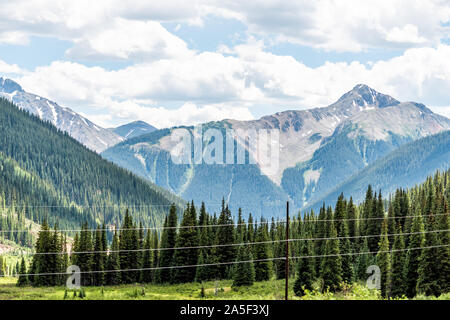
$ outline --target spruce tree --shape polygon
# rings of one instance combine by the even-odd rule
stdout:
[[[339,251],[340,244],[337,238],[337,232],[334,226],[334,222],[330,220],[329,225],[329,239],[326,240],[325,249],[325,255],[323,259],[322,258],[321,274],[323,281],[323,290],[330,290],[330,292],[335,292],[339,290],[341,286],[342,280],[342,259],[340,255],[340,249]]]
[[[98,226],[94,234],[94,250],[95,252],[93,258],[93,267],[92,267],[94,271],[101,271],[105,270],[106,264],[106,255],[105,251],[108,249],[104,247],[103,238],[103,231],[99,229],[101,228]],[[105,272],[97,272],[93,274],[93,284],[96,286],[103,286],[105,283]]]
[[[151,233],[149,230],[146,235],[145,240],[143,246],[143,250],[142,261],[142,269],[140,277],[140,282],[143,283],[150,283],[152,280],[152,272],[151,268],[153,267],[153,253],[151,249],[152,243]]]
[[[276,240],[278,241],[273,244],[275,245],[274,252],[274,257],[283,259],[275,259],[275,273],[277,279],[285,279],[286,275],[286,263],[285,259],[286,253],[286,244],[284,240],[286,239],[286,233],[285,224],[281,223],[276,223]]]
[[[186,209],[184,212],[177,239],[176,247],[193,247],[198,246],[199,236],[197,224],[196,210],[193,201],[191,205],[188,204]],[[182,250],[176,250],[173,259],[173,266],[184,266],[195,265],[198,261],[198,249],[184,249]],[[175,268],[172,273],[172,283],[184,283],[193,282],[195,279],[196,268]]]
[[[156,281],[160,283],[165,283],[171,281],[171,270],[166,268],[172,266],[174,250],[169,250],[175,247],[176,243],[176,236],[177,218],[176,207],[173,203],[170,209],[169,214],[165,221],[161,241],[161,249],[170,249],[168,250],[161,250],[159,260],[159,267],[162,268],[157,270],[156,277]]]
[[[222,201],[222,208],[221,213],[218,220],[218,225],[222,225],[217,228],[217,233],[215,243],[222,245],[231,244],[235,243],[235,229],[234,224],[231,213],[229,209],[225,204],[224,199]],[[235,261],[236,257],[236,248],[233,246],[222,246],[215,249],[216,255],[216,259],[221,262],[230,262]],[[231,266],[226,265],[218,266],[218,277],[222,279],[229,278]]]
[[[138,251],[138,233],[136,227],[130,214],[127,209],[126,212],[119,237],[119,248],[121,252],[119,252],[120,270],[134,270],[139,268]],[[121,274],[121,283],[126,284],[135,283],[139,278],[139,271],[122,271]]]
[[[297,266],[297,278],[294,284],[294,291],[297,296],[302,296],[305,294],[305,290],[313,290],[313,284],[315,271],[313,261],[311,258],[306,258],[313,255],[313,245],[312,241],[307,241],[302,243],[300,253],[300,257]]]
[[[76,255],[76,262],[75,264],[79,267],[82,272],[88,272],[93,270],[93,263],[94,255],[87,252],[93,252],[92,233],[89,229],[88,222],[83,223],[79,238],[79,245],[78,250],[83,253],[77,254],[73,254]],[[88,286],[92,285],[93,281],[93,274],[89,273],[85,273],[81,278],[81,284],[84,286]]]
[[[368,267],[373,264],[374,264],[374,258],[372,254],[366,252],[369,252],[369,250],[367,238],[364,238],[364,239],[361,246],[361,250],[357,256],[356,263],[356,275],[357,279],[361,280],[365,280],[367,276],[366,272]]]
[[[400,221],[397,226],[396,235],[394,239],[393,249],[392,256],[392,261],[391,292],[391,296],[396,297],[400,297],[404,295],[406,291],[405,283],[405,279],[404,268],[406,261],[405,245],[404,236],[402,233],[402,227]]]
[[[378,267],[380,268],[381,274],[380,285],[381,283],[381,296],[387,298],[390,294],[390,286],[391,266],[390,262],[391,262],[389,250],[388,227],[387,222],[385,219],[382,223],[382,233],[381,240],[379,246],[379,251],[376,258]]]
[[[419,276],[418,271],[420,260],[421,253],[419,248],[423,247],[425,243],[423,218],[419,207],[416,204],[415,210],[415,214],[412,223],[411,229],[411,233],[409,243],[408,249],[406,257],[405,271],[406,289],[406,297],[413,298],[417,293],[416,289],[417,281]]]
[[[152,266],[154,269],[151,274],[153,282],[157,282],[157,269],[156,269],[159,265],[159,239],[158,232],[155,230],[152,234],[152,246],[151,246],[154,251],[152,251]]]
[[[121,283],[121,276],[120,272],[115,272],[115,271],[120,269],[120,259],[118,249],[119,251],[119,238],[117,232],[115,230],[111,246],[111,251],[108,256],[107,259],[107,268],[110,272],[106,273],[107,279],[107,284],[110,285],[117,285]]]
[[[351,196],[350,198],[347,209],[348,227],[348,234],[351,238],[352,237],[356,236],[357,230],[357,225],[356,208],[353,202],[353,200]]]
[[[439,248],[435,247],[438,245],[437,233],[435,232],[436,226],[435,216],[433,214],[429,214],[427,221],[427,232],[425,235],[425,243],[426,249],[422,249],[420,259],[418,271],[417,292],[430,296],[438,296],[441,291],[439,268]]]
[[[256,235],[255,242],[261,243],[254,245],[254,259],[257,260],[267,260],[267,261],[258,261],[254,263],[255,273],[255,281],[266,281],[271,279],[272,273],[272,262],[267,259],[271,258],[269,239],[267,224],[264,220],[261,220],[261,225],[258,227]]]
[[[351,251],[351,246],[349,236],[347,216],[347,207],[342,192],[337,201],[336,206],[334,217],[337,232],[337,236],[342,239],[339,240],[340,246],[340,252],[342,255],[342,281],[349,283],[353,280],[353,271]]]
[[[200,265],[206,264],[208,262],[211,252],[211,248],[206,248],[212,245],[213,242],[211,238],[211,231],[208,225],[209,219],[208,215],[206,211],[205,205],[203,201],[200,209],[199,220],[199,241],[198,245],[202,247],[207,247],[199,249],[198,259],[197,264]],[[195,281],[200,282],[210,280],[210,274],[208,266],[198,266],[196,272]]]
[[[257,231],[254,224],[254,220],[252,215],[250,212],[249,216],[248,221],[247,233],[244,239],[246,242],[255,242],[256,232]],[[250,250],[252,249],[250,246]]]
[[[252,256],[250,250],[248,246],[244,245],[245,246],[240,246],[238,250],[237,261],[238,262],[234,274],[232,287],[249,286],[253,285],[255,278],[255,272],[252,260]],[[243,264],[242,261],[246,261]]]
[[[51,232],[46,220],[44,220],[41,225],[41,229],[38,235],[38,238],[36,242],[36,253],[59,253],[58,250],[57,245],[55,242],[55,234]],[[30,271],[31,274],[51,273],[55,273],[58,267],[55,263],[55,254],[38,254],[33,256]],[[55,276],[51,275],[36,275],[29,278],[30,283],[34,286],[51,286],[56,285]]]
[[[439,199],[438,211],[436,212],[439,214],[436,218],[437,222],[437,229],[439,232],[437,233],[438,243],[441,247],[438,250],[438,257],[436,261],[438,270],[439,277],[439,281],[441,288],[442,293],[446,293],[450,292],[450,247],[448,246],[450,242],[450,232],[442,230],[450,230],[449,210],[448,209],[447,202],[442,195]]]
[[[315,235],[316,241],[314,241],[315,245],[315,250],[316,255],[320,256],[325,254],[325,246],[326,240],[322,240],[327,237],[326,226],[328,221],[324,221],[327,219],[325,204],[324,202],[322,206],[320,209],[316,224],[317,226],[315,231]],[[315,264],[316,268],[316,274],[320,274],[321,264],[321,258],[317,256]]]
[[[17,286],[21,287],[26,286],[29,284],[27,273],[26,262],[25,264],[25,259],[22,257],[20,265],[19,273],[19,277],[17,282]]]
[[[371,216],[372,220],[367,221],[367,229],[368,235],[372,237],[368,238],[369,250],[376,253],[379,249],[380,238],[381,232],[381,227],[383,222],[384,214],[384,209],[383,202],[381,194],[381,189],[378,194],[378,198],[376,198],[376,193],[373,202],[372,208],[371,212],[372,214]]]
[[[370,225],[373,220],[367,220],[367,219],[372,217],[374,208],[373,207],[373,199],[374,197],[372,187],[373,186],[369,185],[367,190],[366,193],[364,204],[363,203],[362,219],[360,222],[360,235],[368,235],[370,231],[371,230],[368,230]],[[369,247],[370,249],[370,244]]]
[[[196,268],[195,281],[198,282],[202,283],[204,281],[209,280],[209,276],[210,276],[208,272],[208,268],[207,266],[199,267],[202,265],[206,264],[207,258],[205,260],[204,255],[206,255],[204,250],[200,250],[199,257],[198,255],[197,265],[199,265],[200,266]]]

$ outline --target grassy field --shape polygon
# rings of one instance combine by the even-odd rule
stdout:
[[[107,287],[88,287],[83,289],[86,295],[84,299],[89,300],[184,300],[207,299],[232,300],[271,300],[284,298],[284,280],[275,280],[271,281],[255,283],[252,287],[243,287],[237,290],[231,288],[231,281],[209,282],[203,284],[205,291],[205,299],[200,296],[202,285],[197,283],[178,285],[127,285]],[[16,279],[12,278],[0,278],[0,300],[60,300],[64,299],[69,300],[82,300],[78,297],[74,297],[74,291],[67,291],[62,287],[36,288],[29,287],[21,288],[15,286]],[[359,284],[354,284],[346,288],[341,292],[335,294],[327,293],[320,293],[315,291],[308,294],[301,299],[315,300],[371,300],[380,299],[378,291],[369,289]],[[292,288],[290,288],[290,299],[300,299],[293,294]],[[450,294],[439,297],[438,299],[450,299]],[[430,299],[430,297],[416,297],[419,299]]]

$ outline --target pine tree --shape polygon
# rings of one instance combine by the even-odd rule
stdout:
[[[209,220],[208,215],[206,211],[205,205],[203,201],[200,209],[199,220],[199,228],[200,226],[199,235],[199,246],[203,247],[207,247],[212,245],[212,241],[210,233],[210,227],[208,226]],[[208,266],[199,266],[196,271],[195,282],[201,282],[210,280],[210,274]],[[211,252],[211,248],[201,248],[199,251],[197,265],[202,265],[207,263]]]
[[[31,274],[42,274],[55,273],[59,272],[60,266],[56,264],[59,260],[54,257],[59,255],[59,248],[57,243],[54,240],[59,238],[57,232],[52,233],[45,219],[41,225],[41,229],[38,235],[38,238],[36,242],[36,253],[56,253],[54,254],[38,254],[33,256],[30,271]],[[58,283],[54,275],[37,275],[29,278],[30,283],[34,286],[52,286]]]
[[[196,210],[193,201],[191,205],[188,204],[186,209],[184,212],[183,217],[177,238],[177,247],[193,247],[198,246],[199,236],[197,224]],[[174,260],[173,265],[178,266],[195,265],[198,260],[198,249],[184,249],[182,250],[176,250],[173,259]],[[177,268],[173,269],[172,278],[172,283],[184,283],[193,282],[195,279],[196,268]]]
[[[153,256],[151,248],[152,244],[151,232],[149,230],[146,235],[145,240],[143,246],[144,251],[142,257],[142,269],[140,277],[140,282],[143,283],[150,283],[152,280],[152,271],[150,270],[153,266],[153,262],[152,260]]]
[[[297,278],[294,284],[294,291],[297,296],[303,296],[306,290],[313,290],[313,284],[315,271],[313,261],[312,259],[306,257],[309,257],[313,255],[313,245],[312,241],[307,241],[302,244],[300,252],[300,257],[305,257],[305,258],[300,258],[298,262],[297,269]]]
[[[342,192],[337,201],[336,206],[334,217],[337,235],[340,239],[340,252],[342,255],[342,281],[349,283],[353,280],[353,271],[351,251],[351,246],[349,238],[347,210],[347,207]]]
[[[120,267],[121,270],[134,270],[139,268],[138,251],[138,234],[135,225],[131,216],[127,209],[126,212],[121,230],[119,237],[119,248],[121,252],[119,253]],[[134,283],[138,281],[139,271],[125,271],[121,273],[121,283],[126,284]]]
[[[425,246],[429,248],[423,249],[422,250],[418,269],[417,292],[430,296],[438,296],[441,291],[440,283],[439,262],[438,260],[439,256],[439,251],[437,247],[438,243],[437,235],[434,231],[436,230],[436,223],[434,214],[429,214],[427,221],[427,232],[425,235]],[[428,208],[428,212],[432,212],[432,208]],[[429,202],[428,206],[432,206]]]
[[[325,245],[325,256],[322,261],[321,272],[322,277],[323,281],[323,289],[325,290],[329,289],[331,293],[339,290],[341,286],[342,280],[342,259],[340,255],[340,249],[339,251],[340,244],[338,239],[336,239],[337,235],[337,232],[334,226],[334,222],[330,220],[329,225],[329,229],[330,233]]]
[[[244,239],[246,242],[255,242],[256,233],[256,229],[254,224],[254,220],[252,215],[250,212],[249,216],[248,221],[247,233]],[[252,249],[251,247],[250,250]]]
[[[255,281],[266,281],[271,279],[272,273],[272,262],[268,261],[271,257],[269,241],[269,236],[267,227],[267,223],[263,220],[261,220],[261,226],[258,227],[256,235],[255,242],[261,243],[254,246],[254,256],[255,260],[267,260],[265,261],[254,262],[255,274]]]
[[[205,267],[198,267],[196,268],[195,281],[200,283],[209,279],[208,267],[204,266]],[[206,264],[207,259],[204,258],[205,252],[204,250],[200,250],[200,252],[198,258],[197,265],[201,266],[202,265]]]
[[[176,207],[173,203],[170,209],[169,214],[165,221],[161,241],[161,249],[174,248],[176,244],[176,236],[177,218]],[[174,250],[161,250],[159,260],[159,267],[163,268],[158,270],[156,274],[156,278],[157,282],[161,283],[165,283],[171,281],[171,270],[166,268],[172,266]]]
[[[119,251],[119,238],[117,232],[115,230],[111,246],[111,251],[108,256],[107,259],[107,269],[112,272],[107,273],[107,284],[110,285],[117,285],[121,283],[121,276],[120,272],[114,272],[112,271],[119,270],[120,268],[120,259],[118,249]]]
[[[328,221],[324,221],[327,219],[325,204],[324,202],[322,206],[320,209],[318,217],[317,226],[315,232],[315,238],[317,238],[318,239],[314,242],[315,244],[315,251],[316,255],[320,256],[325,254],[325,246],[326,240],[322,240],[327,237],[326,226]],[[315,264],[316,268],[316,274],[320,274],[321,264],[321,258],[317,256]]]
[[[232,287],[249,286],[253,285],[255,278],[255,272],[252,260],[252,256],[250,250],[248,246],[244,245],[245,246],[240,246],[238,250],[237,261],[238,262],[234,274]],[[247,261],[243,263],[242,261]]]
[[[285,279],[286,275],[286,263],[285,259],[286,253],[286,243],[280,240],[286,240],[286,231],[284,223],[276,223],[276,238],[277,242],[274,243],[275,247],[274,252],[274,258],[280,258],[275,260],[275,273],[277,279]]]
[[[356,236],[357,232],[357,225],[356,208],[353,202],[353,200],[351,196],[350,198],[347,209],[348,225],[348,234],[351,238],[352,237]]]
[[[421,253],[419,248],[423,247],[425,243],[424,230],[424,226],[422,217],[421,212],[418,206],[416,204],[415,210],[415,214],[412,222],[411,233],[409,243],[405,267],[406,293],[406,297],[413,298],[416,294],[416,290],[417,280],[419,276],[418,271],[418,265],[419,267]]]
[[[406,262],[405,245],[404,236],[402,233],[402,229],[401,224],[399,221],[397,228],[393,246],[392,259],[391,293],[392,297],[400,297],[404,295],[406,290],[405,285],[405,280],[404,267]]]
[[[5,261],[4,257],[0,255],[0,277],[6,276],[6,268]]]
[[[387,220],[384,220],[382,224],[382,233],[381,240],[379,246],[379,251],[376,258],[377,260],[377,264],[380,269],[381,273],[381,282],[380,280],[381,288],[381,295],[384,297],[389,297],[390,293],[390,279],[391,271],[389,247],[388,230]]]
[[[156,269],[159,265],[159,239],[158,232],[155,230],[152,234],[152,249],[154,249],[153,253],[152,254],[152,266],[154,269],[151,274],[153,283],[154,282],[158,282],[157,281],[156,277],[157,273]]]
[[[76,263],[73,263],[78,266],[82,272],[88,272],[93,270],[93,261],[94,257],[92,253],[86,253],[93,251],[92,234],[86,221],[82,226],[82,229],[80,233],[78,250],[82,254],[74,254],[76,257]],[[81,278],[81,284],[84,286],[88,286],[92,284],[93,274],[85,273]]]
[[[69,267],[69,262],[70,258],[68,252],[68,246],[67,239],[67,235],[64,235],[64,236],[61,241],[62,241],[62,251],[61,270],[62,272],[66,272],[68,267]],[[64,277],[60,277],[62,278],[61,281],[63,285],[64,283]]]
[[[446,293],[450,292],[450,248],[448,245],[450,242],[450,232],[441,230],[450,230],[449,210],[444,196],[440,196],[439,200],[437,220],[437,228],[440,232],[439,231],[437,235],[438,241],[438,245],[442,246],[438,250],[438,257],[436,261],[438,270],[439,277],[439,281],[441,288],[442,293]]]
[[[100,228],[100,226],[98,226],[94,234],[94,250],[95,252],[93,258],[93,270],[97,271],[101,271],[105,270],[106,262],[106,255],[105,251],[108,249],[104,245],[103,236],[103,232]],[[103,286],[105,283],[105,272],[93,273],[94,285],[99,286]],[[105,227],[103,224],[103,228]]]
[[[368,235],[370,231],[371,230],[368,230],[372,220],[367,220],[367,219],[372,217],[374,208],[373,207],[373,199],[374,197],[372,187],[373,186],[369,185],[367,190],[366,193],[364,204],[363,203],[362,219],[360,222],[360,230],[359,234],[362,235]]]
[[[18,276],[20,273],[20,264],[21,263],[17,262],[14,269],[14,273],[13,275],[14,277],[18,277]]]
[[[376,253],[379,249],[380,237],[376,235],[381,235],[381,226],[383,221],[384,215],[384,209],[381,191],[378,194],[378,199],[374,196],[372,208],[371,215],[372,220],[367,221],[367,226],[368,234],[372,237],[368,238],[369,250]]]
[[[22,256],[19,272],[19,277],[17,282],[17,286],[21,287],[29,285],[28,277],[27,274],[27,270],[25,260]]]
[[[224,199],[222,201],[222,208],[221,213],[218,220],[218,224],[222,226],[218,228],[215,243],[220,245],[231,244],[235,243],[235,229],[234,224],[231,213],[229,209],[225,204]],[[232,246],[222,246],[215,249],[216,255],[216,259],[221,262],[233,262],[236,258],[236,248]],[[227,265],[218,266],[218,278],[225,279],[230,277],[230,271],[231,267]]]
[[[375,260],[372,254],[366,252],[369,252],[369,250],[367,238],[364,238],[363,242],[362,242],[360,254],[357,255],[356,264],[356,275],[357,279],[361,280],[365,280],[367,276],[367,269],[369,266],[374,264]]]

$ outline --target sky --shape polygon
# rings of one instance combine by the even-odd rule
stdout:
[[[136,120],[143,120],[159,128],[198,123],[228,118],[247,120],[290,109],[304,109],[329,105],[360,82],[403,101],[423,102],[434,111],[450,117],[450,0],[347,0],[287,1],[265,0],[189,0],[136,0],[132,1],[114,0],[93,1],[89,0],[16,0],[0,2],[0,75],[17,81],[26,91],[46,97],[83,115],[103,127],[110,127]]]

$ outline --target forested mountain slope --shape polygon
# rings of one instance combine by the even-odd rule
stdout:
[[[180,199],[160,188],[105,160],[79,143],[67,134],[60,131],[48,122],[44,122],[37,117],[19,109],[9,101],[0,98],[0,197],[7,208],[13,206],[23,211],[26,218],[40,223],[45,217],[51,224],[58,222],[60,227],[74,227],[86,220],[91,226],[100,223],[112,224],[120,220],[128,207],[136,220],[148,225],[160,225],[169,205],[173,202],[180,204]]]
[[[381,189],[386,194],[391,192],[400,187],[411,187],[423,181],[436,170],[448,170],[450,167],[450,131],[446,131],[441,133],[423,138],[404,145],[391,153],[368,166],[341,184],[325,196],[310,206],[315,208],[320,207],[323,201],[329,203],[335,200],[341,192],[349,196],[351,195],[355,201],[359,201],[363,199],[366,186],[371,184],[375,190]]]

